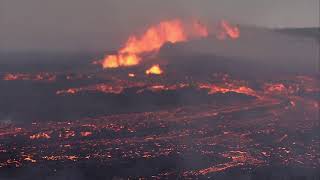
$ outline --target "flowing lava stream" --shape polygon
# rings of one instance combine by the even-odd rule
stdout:
[[[195,85],[181,82],[162,84],[154,79],[146,78],[143,83],[119,80],[105,84],[72,89],[65,91],[58,91],[56,95],[64,95],[91,92],[103,92],[107,94],[125,95],[125,89],[134,88],[137,96],[143,95],[143,91],[150,91],[158,95],[164,92],[174,91],[181,92],[186,88],[195,88],[199,91],[206,90],[206,98],[215,97],[233,97],[238,96],[245,98],[240,101],[217,103],[218,98],[212,103],[205,103],[197,105],[185,105],[161,110],[107,115],[83,118],[75,120],[56,122],[36,122],[28,125],[0,124],[0,173],[9,168],[18,168],[42,166],[51,163],[58,167],[72,166],[87,162],[92,162],[110,167],[116,166],[119,161],[129,163],[139,160],[151,166],[155,164],[169,164],[173,161],[178,163],[180,158],[215,159],[212,161],[202,162],[201,166],[195,165],[188,167],[179,165],[183,171],[178,173],[174,168],[159,170],[153,167],[152,175],[140,172],[139,177],[173,178],[179,176],[186,178],[191,178],[205,177],[237,168],[242,169],[253,167],[257,168],[267,166],[276,159],[278,164],[286,166],[299,164],[304,167],[320,167],[317,159],[320,155],[319,142],[316,135],[311,138],[310,142],[304,142],[294,134],[298,131],[303,136],[313,132],[313,124],[317,124],[315,114],[319,107],[311,95],[320,92],[316,79],[307,77],[295,77],[291,79],[278,82],[265,82],[258,88],[249,87],[247,82],[233,79],[227,75],[216,76],[222,83],[199,82]],[[117,167],[122,169],[126,174],[118,176],[136,178],[138,177],[125,171],[125,167]],[[149,72],[157,72],[159,66],[153,66]],[[114,173],[110,171],[105,173]]]

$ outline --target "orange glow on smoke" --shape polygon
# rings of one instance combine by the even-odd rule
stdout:
[[[161,47],[167,42],[174,43],[187,41],[188,39],[206,37],[209,35],[209,31],[208,26],[195,19],[192,23],[191,26],[179,19],[175,19],[173,20],[163,21],[156,25],[150,26],[141,36],[133,35],[130,36],[122,48],[114,55],[109,55],[105,56],[103,60],[98,63],[94,61],[94,64],[102,64],[103,68],[116,68],[126,66],[134,66],[139,64],[142,60],[142,54],[147,53],[153,52],[154,53],[158,52]],[[220,24],[221,32],[218,33],[217,38],[222,40],[228,37],[232,39],[236,39],[240,37],[240,31],[238,27],[231,25],[228,21],[222,20]]]
[[[130,36],[124,48],[120,50],[120,53],[134,53],[139,54],[139,53],[155,51],[159,50],[164,43],[169,42],[174,43],[183,41],[187,40],[187,38],[182,22],[179,20],[173,20],[169,21],[164,21],[159,24],[155,26],[151,26],[140,38],[135,36]]]
[[[195,36],[206,37],[209,35],[209,31],[206,25],[203,24],[199,21],[194,21],[193,24],[194,34]]]
[[[223,34],[226,34],[231,38],[234,39],[238,39],[240,36],[240,31],[238,27],[234,26],[231,25],[231,24],[224,20],[222,20],[221,23],[221,27],[222,27],[224,31]],[[221,35],[223,36],[225,35]]]
[[[159,65],[153,65],[152,67],[147,70],[146,69],[146,74],[149,74],[147,75],[152,74],[159,75],[163,73],[163,71],[160,67]]]
[[[208,36],[208,31],[207,27],[199,22],[194,23],[191,30],[191,34],[187,33],[186,27],[180,19],[174,19],[176,20],[163,21],[156,25],[154,25],[148,28],[143,35],[139,37],[135,35],[131,35],[128,39],[123,48],[119,50],[117,55],[109,55],[104,58],[102,64],[103,68],[115,68],[123,66],[133,66],[139,64],[141,60],[141,54],[149,52],[156,52],[160,49],[162,45],[168,42],[174,43],[186,41],[191,37],[204,37]]]

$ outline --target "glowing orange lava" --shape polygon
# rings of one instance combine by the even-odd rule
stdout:
[[[163,73],[163,71],[160,67],[160,65],[153,65],[152,67],[147,70],[146,69],[146,74],[150,75],[149,74],[159,75]]]
[[[42,81],[51,82],[56,80],[56,76],[55,74],[47,73],[30,74],[26,73],[8,73],[3,76],[2,80],[9,81],[21,80],[26,81]]]
[[[105,56],[103,60],[98,62],[94,62],[94,64],[102,64],[102,68],[116,68],[126,66],[134,66],[139,64],[142,60],[142,54],[149,53],[154,53],[158,52],[161,47],[167,42],[173,43],[182,42],[195,38],[207,37],[209,35],[209,31],[208,27],[204,24],[197,20],[194,20],[189,26],[180,19],[172,19],[174,20],[163,21],[156,25],[150,26],[141,36],[131,35],[126,42],[123,47],[119,50],[117,54]],[[220,25],[221,27],[221,32],[218,33],[217,38],[222,40],[228,37],[232,39],[236,39],[240,37],[240,31],[238,27],[231,25],[228,21],[222,20]]]
[[[116,68],[122,66],[132,66],[136,65],[140,62],[141,58],[135,54],[120,54],[118,55],[110,55],[106,57],[102,64],[103,66],[103,68]]]
[[[128,76],[132,78],[136,76],[135,75],[134,73],[129,73]]]
[[[102,63],[103,68],[115,68],[123,66],[133,66],[139,64],[141,60],[141,54],[148,52],[157,52],[161,47],[161,46],[167,42],[176,43],[185,41],[192,37],[203,37],[208,36],[208,31],[207,27],[199,22],[194,23],[190,35],[187,31],[185,26],[182,21],[178,19],[173,19],[175,20],[163,21],[156,25],[149,27],[145,33],[140,37],[134,35],[130,36],[122,49],[120,49],[117,55],[109,55],[105,57]]]
[[[136,54],[145,52],[149,52],[159,50],[162,45],[167,42],[175,43],[187,40],[187,36],[182,22],[179,20],[173,20],[169,21],[165,21],[155,26],[151,26],[140,38],[135,36],[131,36],[126,43],[125,47],[119,51],[121,54],[126,53],[136,53]]]
[[[33,139],[50,139],[51,138],[49,134],[42,132],[40,133],[29,136],[31,137],[28,138]]]

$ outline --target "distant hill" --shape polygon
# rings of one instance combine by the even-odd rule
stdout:
[[[176,60],[182,62],[179,64],[183,64],[186,58],[191,57],[193,57],[192,59],[206,59],[203,57],[194,57],[195,55],[205,55],[205,57],[219,57],[218,60],[224,58],[228,63],[232,61],[232,63],[227,65],[224,61],[215,63],[215,66],[222,64],[224,64],[226,68],[233,67],[239,68],[242,72],[246,72],[259,66],[264,70],[269,68],[273,71],[296,73],[317,73],[319,65],[319,51],[320,43],[318,43],[318,36],[315,34],[309,37],[305,36],[302,32],[309,34],[307,30],[301,31],[295,30],[289,30],[302,35],[283,33],[287,30],[281,30],[284,32],[281,32],[264,28],[251,27],[247,27],[240,27],[241,31],[241,35],[237,40],[227,39],[222,41],[213,36],[204,39],[200,39],[187,42],[177,43],[162,47],[160,54],[163,59],[169,59],[171,63]],[[176,57],[182,54],[185,58],[181,57]],[[180,61],[179,59],[184,59]]]
[[[277,29],[276,31],[282,32],[284,33],[288,33],[293,35],[297,35],[310,37],[319,38],[320,36],[320,27],[313,27],[311,28],[291,28]]]

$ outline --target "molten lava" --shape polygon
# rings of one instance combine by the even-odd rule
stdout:
[[[160,67],[160,65],[153,65],[152,67],[147,70],[146,69],[146,74],[150,75],[149,74],[159,75],[163,73],[163,71]]]
[[[51,73],[46,73],[48,72],[44,73],[33,74],[21,73],[8,73],[3,75],[2,80],[7,81],[16,81],[20,80],[25,81],[42,81],[51,82],[56,80],[56,75]]]
[[[128,76],[132,78],[136,76],[135,75],[134,73],[129,73]]]
[[[103,68],[116,68],[122,66],[130,66],[137,65],[140,61],[142,59],[135,54],[120,54],[118,55],[111,55],[107,56],[103,63],[102,62]]]
[[[33,139],[50,139],[51,138],[49,134],[42,132],[40,133],[29,136],[31,137],[28,138]]]
[[[126,66],[133,66],[137,65],[141,62],[143,54],[150,53],[157,53],[164,44],[168,42],[172,43],[183,42],[195,38],[207,37],[209,33],[208,27],[204,24],[197,20],[195,20],[191,23],[186,23],[179,19],[175,19],[173,20],[163,21],[156,25],[149,27],[141,36],[131,35],[126,42],[123,47],[119,50],[117,54],[105,56],[103,60],[98,62],[94,62],[94,64],[101,64],[103,68],[116,68]],[[236,39],[240,37],[240,31],[238,27],[234,26],[227,22],[228,21],[222,20],[220,26],[221,32],[218,33],[217,38],[222,40],[228,37],[232,39]]]
[[[149,27],[145,33],[140,37],[134,35],[130,36],[125,45],[122,49],[120,49],[117,55],[109,55],[105,57],[102,63],[103,68],[115,68],[123,66],[133,66],[139,64],[141,60],[141,54],[149,52],[157,52],[161,47],[161,46],[167,42],[176,43],[185,41],[193,37],[204,37],[208,36],[208,31],[207,27],[199,22],[195,22],[192,27],[190,33],[188,33],[187,29],[181,20],[176,19],[174,20],[164,21],[156,25]]]

